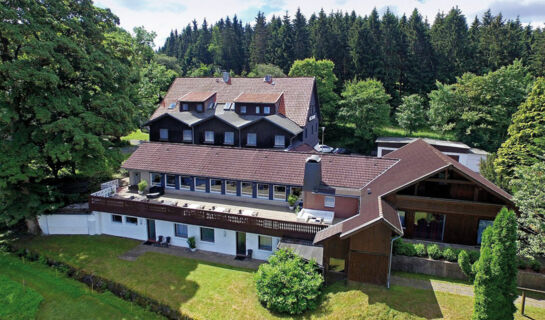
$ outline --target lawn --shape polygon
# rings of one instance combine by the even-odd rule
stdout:
[[[0,319],[132,319],[163,319],[154,313],[148,312],[138,306],[125,301],[108,292],[104,293],[93,292],[85,285],[56,272],[52,269],[36,262],[24,262],[15,256],[0,252],[0,306]]]
[[[121,260],[115,257],[137,245],[138,241],[106,236],[51,236],[20,240],[16,245],[30,248],[47,255],[93,272],[98,275],[115,280],[156,299],[178,308],[183,312],[199,319],[275,319],[281,317],[271,313],[261,306],[256,297],[253,279],[253,271],[154,253],[146,253],[133,262]],[[338,282],[326,288],[322,304],[318,309],[301,317],[305,319],[413,319],[426,318],[469,319],[472,311],[472,298],[468,297],[433,291],[394,286],[390,289],[369,285],[348,285]],[[535,319],[545,319],[545,309],[527,307],[527,313]],[[524,319],[518,315],[516,319]]]
[[[120,138],[124,141],[137,140],[141,140],[148,141],[149,139],[149,134],[141,131],[142,130],[138,129],[129,134],[129,135]]]

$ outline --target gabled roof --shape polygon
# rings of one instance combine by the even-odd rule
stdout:
[[[282,92],[278,93],[279,92],[273,93],[246,93],[244,92],[234,99],[234,102],[239,103],[268,103],[273,104],[277,102],[281,97],[283,93]]]
[[[187,102],[204,102],[208,100],[214,95],[216,94],[216,92],[208,91],[201,91],[203,92],[196,91],[192,91],[185,94],[178,99],[178,101]]]
[[[230,78],[230,83],[225,83],[221,78],[176,78],[170,87],[162,102],[151,117],[153,119],[158,117],[165,113],[169,113],[176,112],[176,109],[167,109],[172,102],[176,102],[181,97],[191,92],[216,92],[215,103],[221,103],[234,102],[236,98],[242,94],[270,94],[273,96],[282,96],[279,111],[281,113],[301,127],[306,125],[308,118],[307,116],[309,111],[311,98],[315,84],[315,79],[310,77],[280,78],[273,78],[272,83],[264,82],[262,78]]]
[[[138,149],[121,166],[126,169],[176,174],[273,183],[288,185],[302,186],[303,182],[306,159],[311,153],[286,152],[279,150],[220,147],[171,143],[148,142],[140,145]],[[332,187],[360,188],[390,167],[396,160],[362,156],[328,155],[323,154],[321,162],[322,166],[322,179],[325,184]]]
[[[396,158],[400,161],[371,181],[362,189],[359,214],[317,233],[314,242],[319,242],[338,234],[343,238],[348,236],[374,223],[385,222],[398,234],[403,234],[401,223],[395,209],[382,198],[384,196],[399,190],[448,168],[452,168],[505,201],[507,203],[512,203],[512,196],[489,181],[482,176],[449,157],[421,139],[419,139],[388,154],[388,158]]]
[[[408,144],[420,139],[433,146],[460,149],[460,151],[477,154],[486,155],[489,153],[485,151],[480,149],[470,147],[466,144],[458,141],[453,141],[424,138],[402,137],[379,137],[376,139],[376,143],[389,144]]]
[[[171,117],[189,126],[193,126],[205,120],[207,120],[213,117],[216,111],[212,109],[208,109],[205,111],[200,113],[196,112],[191,112],[185,111],[181,112],[176,110],[176,111],[165,113],[144,123],[144,125],[147,125],[165,117]]]

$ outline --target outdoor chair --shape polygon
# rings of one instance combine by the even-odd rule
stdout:
[[[157,246],[161,246],[161,244],[163,241],[163,236],[161,235],[157,237],[159,238],[158,239],[156,243]]]
[[[161,244],[165,247],[168,248],[170,244],[171,240],[171,238],[172,237],[168,236],[165,238],[165,242]]]

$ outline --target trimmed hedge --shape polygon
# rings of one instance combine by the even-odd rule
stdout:
[[[443,256],[441,249],[437,244],[433,244],[427,247],[430,258],[437,260],[441,259]]]

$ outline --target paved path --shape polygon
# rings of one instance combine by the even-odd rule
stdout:
[[[426,290],[431,290],[440,292],[444,292],[467,296],[474,296],[473,287],[468,285],[459,284],[441,281],[417,279],[393,275],[391,277],[391,284],[396,285]],[[527,296],[526,299],[526,305],[541,308],[545,308],[545,300],[531,298]],[[520,295],[515,302],[516,304],[521,305],[521,299]]]
[[[168,248],[141,244],[119,256],[120,259],[130,261],[134,261],[141,255],[147,252],[156,252],[186,258],[227,265],[235,267],[258,270],[256,269],[266,261],[254,259],[248,260],[236,260],[234,256],[223,254],[206,251],[197,250],[196,252],[192,252],[187,248],[172,246]]]

